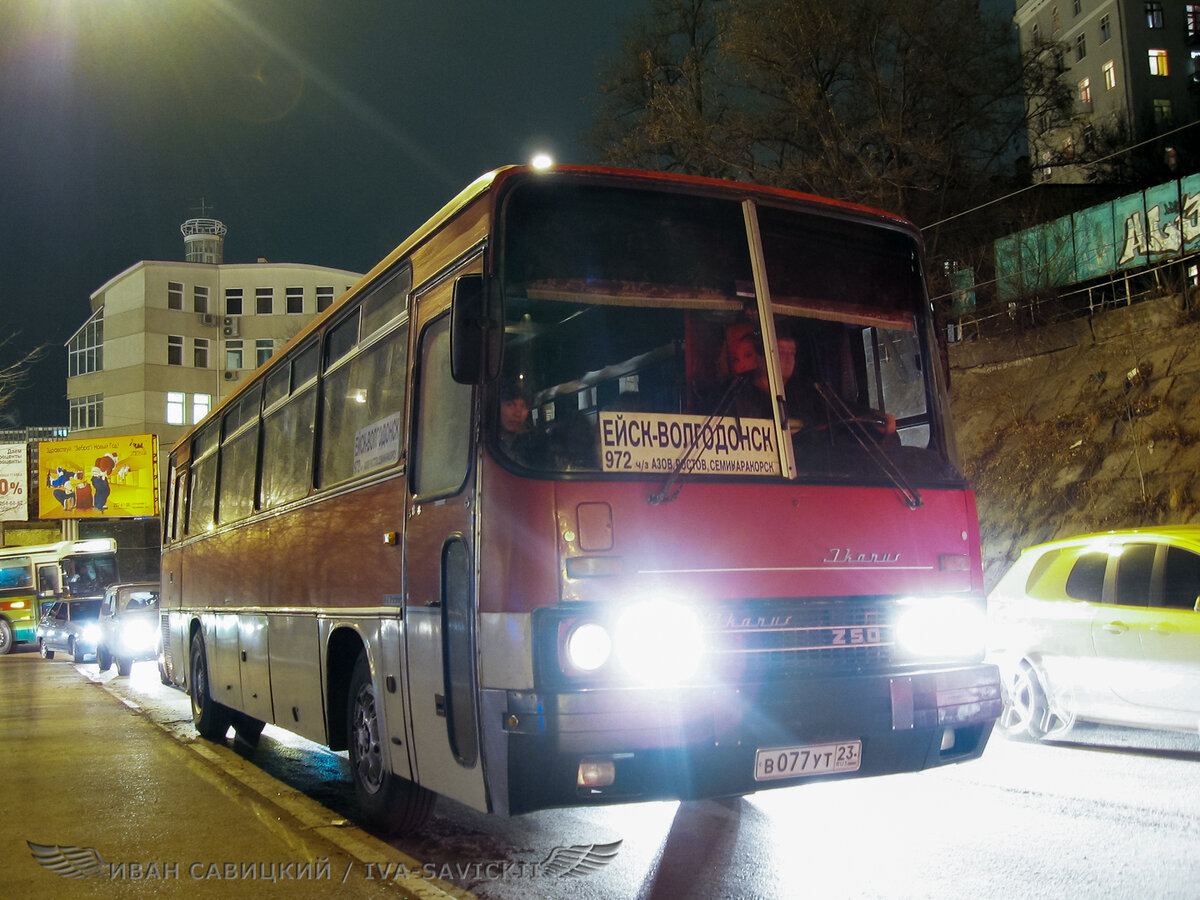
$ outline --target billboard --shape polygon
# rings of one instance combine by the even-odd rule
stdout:
[[[136,518],[157,516],[159,511],[157,476],[157,437],[152,434],[145,434],[39,443],[39,483],[40,519],[89,518]]]
[[[28,471],[26,443],[0,443],[0,521],[26,521],[28,517]]]

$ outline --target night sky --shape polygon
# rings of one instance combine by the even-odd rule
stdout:
[[[507,0],[0,0],[0,333],[21,332],[18,344],[0,350],[1,364],[40,343],[50,344],[47,360],[34,368],[34,381],[1,416],[16,414],[20,426],[67,424],[65,341],[88,319],[90,293],[139,260],[182,260],[181,221],[205,213],[226,223],[225,262],[305,262],[364,272],[475,177],[499,165],[526,162],[541,149],[563,163],[595,162],[583,135],[592,125],[602,64],[618,56],[625,28],[648,0]]]

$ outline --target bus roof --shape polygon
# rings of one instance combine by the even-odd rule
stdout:
[[[0,547],[0,558],[10,558],[18,556],[35,555],[51,555],[59,558],[74,554],[116,552],[116,540],[111,538],[96,538],[76,541],[65,541],[36,545],[17,545]]]

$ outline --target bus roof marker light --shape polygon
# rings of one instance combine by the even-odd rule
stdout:
[[[540,152],[533,155],[530,162],[531,167],[539,171],[548,169],[553,166],[553,159],[548,153]]]

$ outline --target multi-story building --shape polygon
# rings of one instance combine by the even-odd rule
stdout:
[[[146,434],[157,434],[160,448],[160,484],[168,448],[254,370],[359,279],[359,273],[314,265],[269,263],[229,264],[223,263],[224,224],[212,219],[192,219],[183,225],[187,262],[141,261],[111,279],[90,295],[91,316],[68,341],[68,388],[70,439]],[[79,537],[110,536],[148,560],[157,559],[158,521],[100,519],[79,521]],[[146,562],[147,578],[154,571]]]
[[[1113,136],[1132,143],[1161,134],[1197,118],[1196,88],[1200,46],[1200,4],[1176,0],[1017,0],[1015,19],[1022,51],[1040,49],[1074,97],[1069,117],[1037,111],[1038,98],[1026,97],[1031,115],[1029,137],[1031,161],[1036,182],[1081,183],[1104,170],[1071,162],[1100,143],[1110,147]]]
[[[67,343],[69,422],[73,437],[155,433],[166,448],[237,386],[238,381],[263,362],[361,276],[357,273],[313,265],[267,263],[223,264],[220,243],[226,229],[219,221],[190,219],[183,227],[189,262],[141,261],[111,279],[90,296],[92,315]]]

